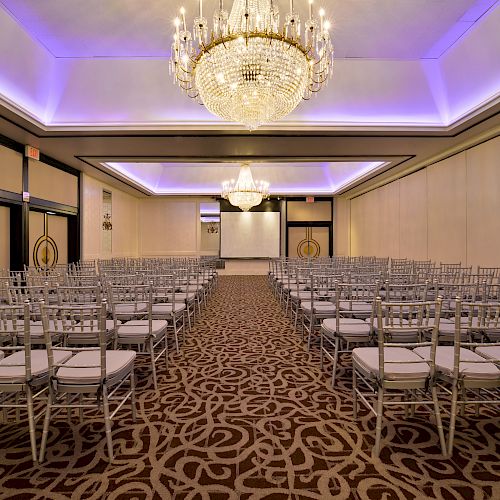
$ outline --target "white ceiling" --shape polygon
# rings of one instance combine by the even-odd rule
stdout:
[[[240,163],[202,163],[174,163],[152,162],[147,163],[133,162],[107,162],[100,165],[105,169],[128,179],[151,194],[168,195],[196,194],[203,195],[219,195],[223,181],[237,179]],[[337,161],[335,162],[278,162],[252,163],[251,168],[255,181],[262,180],[270,183],[270,193],[276,195],[300,195],[305,194],[330,195],[368,174],[385,167],[385,162]]]
[[[198,11],[198,0],[1,0],[1,5],[36,39],[56,57],[86,58],[93,57],[166,57],[170,51],[173,28],[172,22],[183,4],[186,8],[189,25]],[[316,0],[315,9],[323,7],[332,23],[337,58],[416,59],[426,57],[434,46],[457,23],[461,23],[460,31],[465,31],[496,0],[381,0]],[[303,22],[307,17],[307,0],[294,0]],[[210,19],[218,0],[204,0],[204,14]],[[289,0],[278,0],[282,20],[289,9]],[[232,2],[226,0],[225,5],[228,10]],[[450,44],[462,33],[456,33],[455,39],[449,39]]]

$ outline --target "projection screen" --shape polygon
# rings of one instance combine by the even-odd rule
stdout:
[[[279,257],[280,251],[280,212],[221,212],[221,245],[220,250],[222,258],[254,258]]]

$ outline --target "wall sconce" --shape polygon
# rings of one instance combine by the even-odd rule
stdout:
[[[102,226],[103,230],[107,231],[111,231],[112,229],[111,215],[109,213],[105,213],[103,217],[103,221]]]
[[[207,232],[210,234],[216,234],[219,232],[218,225],[215,223],[209,223],[207,228]]]

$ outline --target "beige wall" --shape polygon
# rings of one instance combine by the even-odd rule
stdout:
[[[5,269],[9,269],[10,265],[10,209],[7,207],[0,206],[0,270]]]
[[[177,255],[193,256],[210,253],[203,250],[201,240],[200,203],[210,201],[202,198],[185,197],[167,198],[146,198],[140,200],[139,211],[139,254],[144,257]]]
[[[341,199],[336,200],[336,253],[342,256],[348,247],[351,255],[367,255],[429,259],[439,262],[461,262],[468,265],[500,266],[500,138],[496,138],[351,200]]]
[[[17,193],[22,193],[22,163],[23,159],[22,155],[4,146],[0,146],[0,189]]]
[[[77,177],[38,161],[29,159],[29,191],[31,196],[34,197],[76,207],[78,206],[78,181]]]
[[[288,221],[332,221],[331,203],[327,202],[321,202],[307,203],[303,201],[289,201],[287,204],[287,217]]]
[[[137,223],[139,199],[120,190],[109,186],[87,175],[82,175],[82,205],[81,209],[82,219],[82,240],[83,244],[82,259],[93,259],[115,257],[138,257],[138,228]],[[112,193],[112,253],[108,254],[102,251],[102,231],[103,213],[102,203],[103,189]]]

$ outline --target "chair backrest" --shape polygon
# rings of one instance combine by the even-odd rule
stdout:
[[[123,319],[142,318],[147,316],[151,319],[152,309],[152,287],[149,283],[144,285],[113,285],[108,287],[108,300],[110,301],[112,314],[115,320]]]
[[[60,306],[42,305],[42,321],[48,358],[49,378],[57,383],[57,370],[59,366],[54,359],[54,351],[60,350],[67,351],[67,347],[54,346],[52,339],[56,337],[83,336],[89,336],[98,340],[98,347],[70,347],[74,353],[82,351],[100,351],[99,362],[95,364],[86,364],[82,366],[64,366],[68,369],[79,370],[83,368],[94,369],[99,369],[100,377],[99,384],[103,383],[106,377],[106,350],[107,346],[106,327],[106,317],[107,313],[106,302],[104,299],[100,305],[66,305]]]
[[[427,296],[429,284],[427,282],[423,283],[393,283],[387,280],[384,286],[385,290],[385,302],[424,302],[427,300]]]
[[[434,377],[435,367],[435,359],[440,319],[441,299],[439,298],[434,301],[402,302],[385,302],[379,297],[376,301],[378,340],[379,368],[380,379],[384,380],[385,363],[396,364],[403,364],[408,362],[396,359],[386,360],[385,349],[389,347],[402,347],[406,348],[431,347],[430,356],[427,361],[430,366],[430,377]],[[431,331],[431,341],[426,340],[424,333]]]
[[[341,317],[367,318],[371,318],[371,324],[373,324],[374,317],[376,313],[375,309],[376,299],[378,296],[380,285],[378,282],[361,284],[362,283],[344,283],[336,282],[336,307],[337,329],[338,329]],[[371,307],[366,307],[367,304]]]
[[[422,341],[424,333],[432,329],[436,322],[439,326],[442,304],[442,300],[440,297],[434,301],[398,301],[388,302],[377,299],[377,328],[379,332],[382,330],[387,338],[392,338],[395,342],[404,343],[418,343]],[[439,310],[435,305],[439,301]]]
[[[0,306],[0,343],[2,350],[6,355],[13,351],[25,351],[24,362],[17,365],[11,363],[9,366],[25,366],[25,371],[26,381],[31,380],[31,350],[30,327],[30,315],[29,302],[26,300],[24,304],[9,305],[5,306]],[[23,340],[23,345],[18,345],[17,338],[22,336]]]
[[[100,304],[102,300],[102,294],[99,286],[58,286],[56,290],[58,302],[59,306],[72,304],[76,305],[81,304]]]

